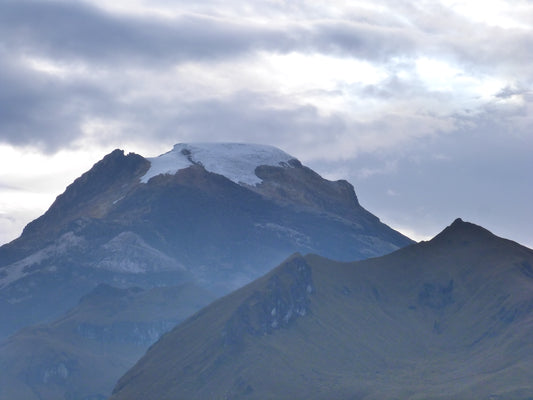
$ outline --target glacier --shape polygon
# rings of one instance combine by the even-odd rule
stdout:
[[[149,158],[151,165],[145,175],[141,177],[141,183],[147,183],[152,177],[163,174],[173,174],[192,165],[200,165],[210,172],[222,175],[235,183],[253,186],[257,185],[263,181],[255,173],[256,168],[261,165],[290,167],[289,161],[296,158],[273,146],[254,144],[232,143],[179,143],[174,146],[172,150],[157,157]]]

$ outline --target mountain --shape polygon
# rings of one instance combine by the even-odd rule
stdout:
[[[382,223],[359,204],[352,185],[345,181],[328,181],[281,150],[269,146],[229,143],[205,144],[178,144],[169,152],[155,158],[147,159],[139,155],[116,150],[106,156],[70,185],[55,201],[45,214],[28,224],[19,238],[0,248],[0,339],[14,333],[17,329],[37,323],[52,321],[77,304],[80,297],[102,283],[123,288],[134,286],[145,288],[174,285],[191,282],[220,296],[260,276],[294,252],[317,253],[339,260],[360,259],[385,254],[413,242]]]
[[[350,263],[332,261],[319,256],[295,254],[271,272],[240,289],[212,303],[162,337],[116,385],[111,400],[160,399],[420,399],[531,399],[533,392],[533,251],[514,242],[497,237],[483,228],[459,219],[432,240],[411,245],[386,256]]]
[[[23,329],[0,345],[0,399],[11,400],[72,399],[106,399],[118,378],[138,360],[150,346],[164,333],[198,309],[213,300],[213,295],[189,283],[176,287],[161,287],[144,290],[140,288],[121,289],[102,284],[81,299],[78,305],[54,322]]]

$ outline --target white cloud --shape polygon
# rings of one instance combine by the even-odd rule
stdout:
[[[526,1],[520,0],[509,1],[497,0],[466,0],[461,1],[451,0],[441,0],[444,5],[454,11],[468,19],[476,22],[508,29],[521,29],[532,30],[531,19],[528,23],[520,17],[520,10],[527,12],[531,10],[531,4]]]

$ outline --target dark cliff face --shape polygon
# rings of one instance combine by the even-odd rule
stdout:
[[[125,155],[123,150],[118,149],[107,155],[87,172],[68,186],[64,193],[59,196],[45,214],[27,225],[23,232],[23,236],[41,235],[45,232],[53,233],[63,228],[62,224],[66,221],[71,221],[81,217],[90,218],[103,216],[109,209],[114,201],[127,194],[138,181],[137,181],[149,168],[149,161],[139,155],[132,153]]]
[[[276,274],[269,278],[264,289],[259,291],[254,291],[236,310],[225,325],[222,335],[224,346],[237,346],[242,345],[246,335],[259,336],[270,334],[279,329],[286,328],[297,319],[306,315],[309,310],[310,298],[314,290],[311,268],[301,256],[294,256],[280,267]]]
[[[290,204],[319,212],[330,212],[337,215],[342,215],[348,213],[360,212],[360,207],[353,186],[345,181],[329,181],[323,178],[315,172],[294,160],[294,168],[282,168],[270,166],[261,166],[256,169],[256,174],[264,181],[256,187],[251,189],[283,204]]]

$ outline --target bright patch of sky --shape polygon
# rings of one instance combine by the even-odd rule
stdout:
[[[444,92],[448,93],[454,97],[453,106],[458,107],[469,108],[478,107],[485,102],[494,100],[495,96],[510,84],[501,78],[479,74],[468,74],[468,72],[443,60],[422,57],[415,60],[417,78],[422,81],[424,85],[429,91]],[[458,110],[449,110],[451,112]]]
[[[25,56],[21,60],[23,65],[37,73],[39,73],[50,76],[51,78],[62,79],[71,79],[78,78],[90,80],[91,79],[96,79],[99,77],[98,71],[91,68],[91,71],[88,66],[78,62],[67,63],[55,61],[55,60],[46,58]]]
[[[507,29],[511,29],[515,28],[529,30],[533,29],[531,25],[531,21],[522,20],[523,16],[520,15],[520,11],[528,10],[528,0],[517,1],[501,0],[465,0],[461,1],[453,0],[441,0],[441,2],[455,12],[473,21]]]
[[[2,226],[0,230],[0,242],[13,239],[13,232],[20,233],[24,225],[32,219],[37,218],[52,203],[56,196],[63,192],[66,186],[79,176],[80,171],[88,170],[101,156],[101,150],[91,151],[88,156],[86,149],[60,151],[52,156],[43,154],[35,150],[27,149],[19,149],[6,145],[0,145],[0,159],[4,168],[0,169],[0,222]]]
[[[443,61],[432,59],[426,57],[422,57],[416,60],[416,71],[421,80],[423,81],[430,90],[444,91],[453,92],[458,85],[458,81],[461,77],[462,71]]]
[[[337,58],[319,54],[290,53],[283,55],[275,54],[265,57],[273,74],[273,80],[278,82],[282,85],[282,90],[289,93],[295,91],[297,92],[311,88],[320,88],[324,90],[334,90],[344,85],[357,83],[371,85],[379,83],[387,77],[386,71],[378,66],[365,61],[349,58]]]

